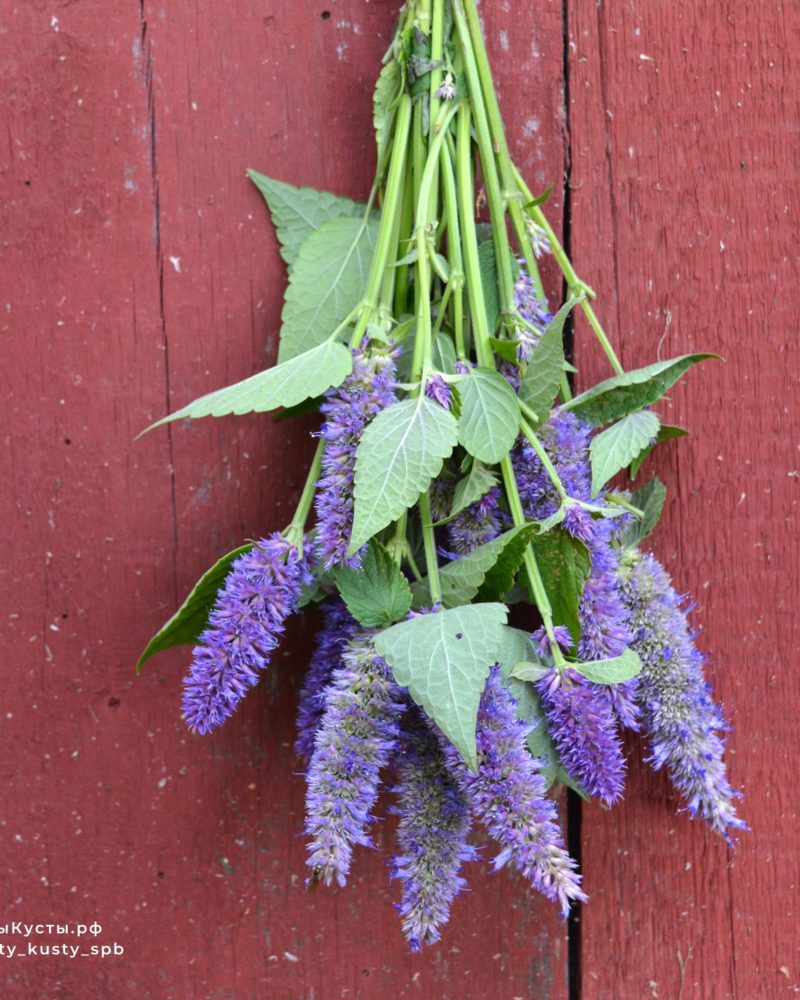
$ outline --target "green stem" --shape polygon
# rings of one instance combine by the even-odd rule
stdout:
[[[459,360],[466,360],[466,351],[464,329],[463,261],[455,179],[449,142],[444,143],[440,156],[442,186],[446,208],[448,224],[447,232],[448,238],[447,250],[451,271],[451,283],[453,287],[453,328],[455,336],[456,352]]]
[[[411,110],[411,97],[404,93],[398,107],[393,146],[377,244],[371,267],[361,311],[351,342],[359,344],[376,307],[396,227],[396,216],[400,209],[403,192]]]
[[[547,235],[553,255],[567,283],[569,294],[577,296],[583,291],[584,295],[580,305],[610,364],[616,374],[624,374],[624,369],[605,332],[589,300],[596,297],[594,291],[579,278],[545,215],[540,206],[534,206],[528,210],[534,221],[543,228]],[[516,184],[528,202],[532,201],[533,197],[519,171],[514,167]]]
[[[528,545],[525,552],[524,563],[533,596],[541,617],[551,648],[551,652],[556,665],[564,667],[565,661],[554,633],[552,610],[532,547]],[[506,456],[500,463],[509,507],[515,527],[527,523],[522,506],[510,457]]]
[[[413,171],[408,170],[406,176],[404,194],[401,213],[397,255],[402,259],[408,252],[413,236],[412,231],[414,215],[414,184]],[[395,285],[394,313],[397,319],[408,312],[408,299],[409,267],[408,263],[396,266],[397,275]]]
[[[422,525],[423,538],[429,589],[432,605],[440,603],[442,598],[441,585],[439,574],[438,561],[431,512],[429,495],[427,491],[420,495],[418,503]]]
[[[544,292],[526,223],[520,195],[515,181],[513,164],[510,157],[502,118],[492,78],[491,69],[474,0],[464,0],[464,9],[477,71],[479,78],[494,150],[502,184],[504,202],[507,207],[517,241],[524,257],[527,269],[541,298],[544,298]]]
[[[481,86],[481,80],[470,37],[469,27],[465,15],[462,0],[451,0],[455,26],[459,38],[461,54],[469,91],[469,98],[476,130],[483,177],[490,213],[495,251],[501,317],[505,323],[510,323],[516,314],[513,275],[511,264],[511,251],[505,221],[505,204],[501,190],[495,159],[495,153]]]
[[[292,520],[283,533],[285,538],[295,546],[302,557],[305,525],[310,513],[317,485],[320,478],[323,452],[324,452],[324,441],[320,440],[317,446],[307,477],[302,494],[299,500]]]

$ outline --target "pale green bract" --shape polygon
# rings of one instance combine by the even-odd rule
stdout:
[[[641,672],[642,664],[638,655],[633,649],[627,649],[621,655],[617,657],[582,663],[574,663],[570,666],[595,684],[610,685],[621,683],[633,679]]]
[[[343,344],[329,341],[303,354],[233,385],[207,394],[155,423],[148,430],[179,419],[211,416],[218,417],[231,414],[239,415],[251,412],[264,412],[281,407],[292,407],[307,399],[317,397],[329,388],[338,386],[352,370],[352,354]]]
[[[590,447],[590,456],[592,475],[592,497],[597,496],[601,489],[613,476],[631,463],[656,437],[660,424],[658,416],[651,411],[639,411],[627,415],[593,438]]]
[[[411,696],[439,726],[474,771],[477,767],[476,724],[479,703],[491,667],[499,661],[504,643],[507,608],[500,603],[469,605],[413,618],[376,635],[374,642],[377,652],[386,659],[398,684],[407,688]]]
[[[452,452],[458,440],[458,423],[450,412],[422,395],[393,404],[375,417],[364,431],[356,453],[353,526],[348,556],[354,555],[366,541],[399,517],[418,500],[420,495],[440,472],[444,461]]]

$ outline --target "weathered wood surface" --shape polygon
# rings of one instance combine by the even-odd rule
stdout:
[[[378,853],[361,855],[347,890],[306,894],[302,826],[303,786],[291,749],[295,695],[309,649],[299,627],[269,677],[225,730],[207,739],[191,738],[178,718],[186,650],[161,657],[134,680],[132,664],[145,641],[210,563],[242,540],[284,526],[313,448],[307,430],[262,418],[198,422],[131,440],[151,420],[206,391],[259,370],[275,357],[284,273],[265,208],[243,173],[249,165],[288,180],[364,197],[375,161],[370,126],[372,87],[397,9],[397,0],[204,4],[144,0],[20,1],[5,5],[1,24],[4,122],[2,331],[5,375],[3,523],[9,535],[2,576],[7,623],[2,721],[5,788],[0,830],[4,922],[99,922],[104,932],[92,943],[124,946],[121,958],[14,957],[0,966],[3,996],[201,998],[566,997],[566,927],[514,877],[476,875],[440,948],[420,957],[408,954],[392,904],[397,889],[388,884],[389,828]],[[510,61],[498,74],[516,151],[537,183],[563,176],[561,4],[552,1],[532,8],[498,2],[485,12],[492,49]]]
[[[307,428],[257,419],[206,421],[131,440],[150,420],[212,388],[252,373],[275,358],[283,270],[262,203],[243,175],[245,166],[353,196],[366,194],[374,160],[369,125],[371,85],[396,12],[396,0],[155,5],[148,0],[7,3],[2,19],[3,199],[4,490],[0,502],[8,539],[1,580],[6,614],[2,719],[5,794],[0,816],[3,922],[100,922],[99,944],[122,944],[124,957],[1,959],[4,996],[103,997],[567,997],[566,928],[510,875],[474,876],[439,949],[409,957],[400,935],[387,876],[391,823],[381,831],[382,851],[361,857],[346,891],[303,890],[302,784],[291,749],[295,693],[309,647],[299,626],[268,679],[223,732],[191,739],[178,719],[183,650],[161,657],[134,680],[131,669],[141,645],[207,565],[244,538],[281,527],[295,499],[311,449]],[[797,331],[798,60],[800,15],[790,4],[567,2],[569,107],[562,108],[564,33],[561,3],[482,5],[513,148],[536,189],[561,178],[569,149],[573,252],[627,365],[696,348],[718,350],[728,362],[702,368],[672,393],[668,414],[696,431],[651,463],[671,487],[672,505],[655,543],[680,588],[694,591],[716,685],[735,725],[729,761],[752,831],[735,854],[680,814],[664,780],[635,765],[625,805],[608,814],[591,807],[582,813],[583,866],[592,901],[581,916],[580,995],[586,998],[769,998],[799,991],[797,808],[793,798],[797,735],[797,377],[789,340]],[[576,354],[582,377],[604,369],[580,324]],[[559,222],[564,203],[558,188],[549,206]]]
[[[800,993],[798,815],[796,790],[798,675],[798,382],[796,353],[798,266],[798,60],[800,56],[800,10],[793,4],[684,2],[665,4],[573,0],[568,4],[572,242],[579,272],[599,292],[602,313],[628,367],[697,349],[718,351],[726,364],[705,363],[672,393],[665,414],[693,430],[693,438],[665,446],[664,454],[650,465],[670,486],[669,509],[654,543],[679,588],[698,598],[693,621],[703,628],[701,643],[711,658],[714,685],[734,725],[728,757],[733,780],[746,793],[741,810],[752,828],[735,853],[681,814],[665,779],[635,765],[624,804],[608,814],[594,807],[583,811],[583,865],[591,900],[581,917],[583,998],[762,999]],[[594,375],[605,369],[580,327],[577,363]]]

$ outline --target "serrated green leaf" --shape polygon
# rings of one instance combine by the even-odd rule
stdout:
[[[233,385],[207,394],[151,425],[148,431],[172,421],[185,418],[218,417],[231,414],[239,415],[251,412],[265,412],[281,406],[288,408],[296,406],[305,400],[319,396],[327,389],[339,385],[352,372],[352,354],[344,345],[329,341],[301,355]]]
[[[150,640],[141,654],[136,665],[136,674],[140,673],[142,667],[146,661],[156,654],[179,645],[195,643],[207,625],[208,617],[210,611],[235,559],[239,556],[251,550],[253,546],[249,544],[240,547],[222,557],[201,577],[176,613],[168,620]]]
[[[498,373],[487,368],[474,368],[459,381],[458,387],[461,398],[461,417],[459,423],[459,440],[469,453],[487,464],[495,464],[505,457],[513,446],[519,433],[520,412],[516,395],[507,381]]]
[[[360,570],[355,570],[348,567],[337,567],[334,572],[335,582],[340,594],[352,616],[365,628],[384,628],[404,618],[412,603],[411,592],[408,582],[397,565],[382,546],[373,540],[363,558]]]
[[[504,360],[516,364],[517,358],[517,347],[520,341],[503,339],[491,336],[490,341],[493,351]]]
[[[478,547],[471,552],[449,563],[440,570],[440,585],[444,607],[451,607],[466,604],[478,596],[483,600],[499,599],[511,588],[515,575],[523,561],[526,546],[537,529],[537,525],[532,523],[515,527],[493,540]],[[417,605],[429,603],[431,597],[426,580],[411,588]]]
[[[375,132],[378,162],[382,164],[387,148],[387,142],[390,132],[398,100],[402,92],[402,75],[400,64],[393,58],[383,68],[378,77],[373,98],[373,121]]]
[[[325,223],[338,217],[363,218],[366,210],[366,204],[307,187],[300,188],[268,177],[253,170],[248,170],[248,174],[266,201],[281,247],[281,255],[291,269],[305,240]]]
[[[452,414],[436,403],[421,395],[391,405],[376,416],[364,431],[356,453],[354,496],[355,500],[354,519],[349,555],[353,555],[367,541],[413,505],[441,469],[444,461],[452,452],[458,440],[458,423]]]
[[[474,465],[468,476],[458,482],[455,488],[450,514],[451,518],[479,500],[497,484],[497,480],[495,476],[478,465]]]
[[[628,414],[592,439],[590,447],[590,460],[592,472],[592,496],[596,496],[607,482],[618,472],[627,466],[656,437],[660,424],[659,418],[654,412],[645,410]]]
[[[630,468],[630,474],[631,478],[635,478],[644,462],[655,446],[666,441],[690,435],[689,431],[679,426],[662,424],[660,428],[654,445],[646,447],[632,462]]]
[[[707,359],[720,357],[709,353],[695,353],[681,356],[613,377],[598,384],[563,405],[562,409],[571,411],[582,420],[595,426],[602,425],[653,404],[693,365]]]
[[[630,502],[644,512],[642,518],[634,522],[628,529],[622,543],[629,548],[637,545],[651,534],[661,517],[666,497],[666,488],[659,478],[655,477],[638,490],[634,492]]]
[[[545,533],[532,536],[531,541],[547,595],[551,605],[554,623],[567,626],[576,646],[580,635],[580,624],[578,616],[578,607],[584,584],[591,571],[591,560],[585,545],[570,535],[559,526]]]
[[[580,299],[571,297],[561,308],[552,319],[533,352],[520,383],[519,397],[526,405],[537,414],[538,420],[537,426],[548,419],[551,407],[559,389],[564,369],[563,336],[563,328],[568,316]]]
[[[408,689],[411,696],[439,726],[474,771],[478,767],[475,733],[479,703],[490,669],[498,660],[503,644],[507,609],[499,603],[469,605],[420,616],[398,624],[376,636],[374,642],[377,652],[386,659],[398,684]]]
[[[280,346],[278,359],[282,362],[303,353],[325,341],[356,307],[363,297],[379,230],[379,224],[372,216],[368,222],[353,218],[336,218],[326,222],[305,240],[294,263],[283,310]]]
[[[572,663],[571,667],[594,683],[606,685],[613,685],[627,681],[635,677],[641,672],[642,666],[641,660],[635,651],[628,649],[617,657],[582,663]]]

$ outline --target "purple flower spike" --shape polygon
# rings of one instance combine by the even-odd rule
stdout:
[[[295,750],[300,756],[309,757],[313,754],[315,736],[325,708],[326,689],[334,671],[340,664],[345,643],[352,638],[357,626],[344,604],[338,597],[327,599],[321,606],[323,624],[317,635],[316,647],[299,698],[297,721],[298,736],[295,745]]]
[[[447,382],[439,375],[435,374],[428,379],[425,385],[425,396],[433,400],[445,409],[450,410],[452,402],[452,394],[451,389]]]
[[[447,527],[447,538],[449,547],[454,555],[459,556],[468,554],[481,545],[487,543],[497,537],[501,533],[502,514],[499,507],[500,489],[494,486],[485,495],[455,516]]]
[[[713,700],[703,672],[703,657],[695,646],[681,598],[673,588],[668,574],[654,557],[635,552],[624,558],[620,571],[623,597],[631,613],[634,636],[632,647],[640,656],[643,666],[639,679],[638,698],[642,712],[644,728],[650,739],[652,751],[649,761],[656,770],[665,766],[673,783],[685,798],[690,815],[701,818],[729,842],[732,829],[748,829],[736,813],[733,800],[740,795],[729,785],[723,760],[724,740],[721,735],[727,728],[720,709]]]
[[[546,785],[537,761],[528,752],[525,740],[531,728],[517,717],[515,701],[501,681],[499,667],[493,667],[479,710],[477,732],[478,774],[472,773],[453,746],[441,738],[448,766],[470,801],[474,812],[483,822],[488,832],[501,845],[501,853],[492,861],[495,870],[512,863],[547,898],[560,903],[563,915],[567,916],[571,901],[587,901],[574,860],[567,853],[557,821],[556,804],[546,795]]]
[[[572,669],[568,668],[561,674],[554,669],[537,683],[547,717],[549,731],[564,766],[568,773],[585,788],[588,793],[611,805],[621,797],[624,785],[625,763],[617,730],[617,721],[603,686],[592,683]]]
[[[518,341],[517,350],[517,360],[520,364],[528,362],[542,335],[553,318],[546,301],[540,298],[534,282],[527,272],[524,264],[520,261],[520,272],[515,285],[515,303],[520,315],[529,325],[528,327],[519,327],[516,332]]]
[[[353,493],[356,450],[365,427],[382,410],[396,401],[395,361],[397,353],[396,349],[372,345],[368,354],[361,350],[354,351],[353,371],[338,388],[328,390],[325,401],[319,409],[326,419],[319,435],[326,441],[322,461],[322,473],[315,502],[317,517],[317,543],[318,557],[326,569],[346,564],[358,569],[360,562],[360,553],[348,561],[346,557],[352,524],[354,503]]]
[[[184,680],[183,716],[189,727],[199,733],[207,733],[221,725],[233,712],[248,690],[258,682],[261,671],[265,669],[284,629],[284,621],[296,608],[304,571],[296,549],[279,533],[257,542],[251,550],[234,560],[209,617],[208,624],[195,648],[189,674]]]
[[[313,753],[307,774],[306,816],[305,831],[311,838],[307,863],[325,884],[345,885],[354,844],[372,845],[366,830],[378,792],[380,774],[397,745],[400,715],[405,705],[403,694],[394,682],[387,664],[375,653],[370,632],[360,632],[346,644],[340,666],[334,671],[326,693],[324,713],[318,728]]]
[[[408,729],[402,740],[403,753],[399,769],[396,791],[399,799],[396,811],[400,817],[397,833],[399,852],[394,861],[393,876],[402,880],[402,899],[398,909],[402,919],[403,932],[415,951],[440,939],[440,927],[448,921],[452,899],[461,893],[466,883],[459,873],[463,863],[477,858],[476,849],[466,843],[471,823],[469,802],[448,769],[438,741],[422,718],[420,711],[415,709],[410,715]]]

